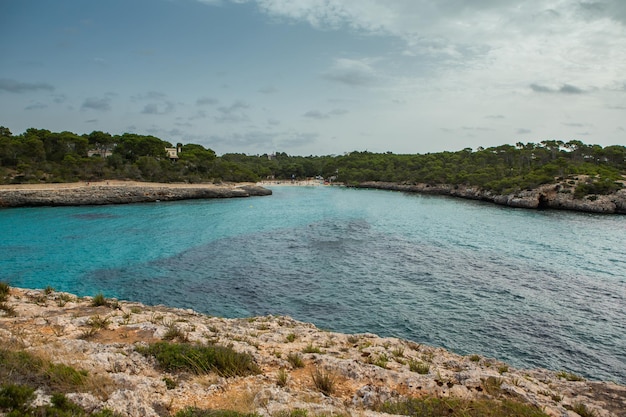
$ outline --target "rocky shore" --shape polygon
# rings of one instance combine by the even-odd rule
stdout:
[[[461,356],[442,349],[394,338],[381,338],[371,334],[348,335],[326,331],[288,317],[269,316],[244,319],[228,319],[204,316],[193,311],[92,297],[81,298],[52,290],[33,290],[10,288],[0,308],[0,329],[1,351],[17,351],[76,368],[98,382],[67,392],[66,397],[90,412],[107,408],[124,416],[169,416],[190,406],[202,409],[223,409],[274,417],[298,410],[307,410],[308,416],[384,416],[379,407],[382,403],[407,398],[444,398],[508,400],[537,407],[549,416],[572,417],[583,415],[602,417],[626,416],[626,387],[610,382],[586,381],[567,373],[539,369],[529,370],[515,369],[500,361],[475,355]],[[164,371],[154,359],[141,353],[141,347],[164,340],[178,343],[229,346],[235,351],[248,354],[259,371],[247,376],[226,376],[215,373]],[[332,389],[325,391],[314,382],[314,375],[320,374],[332,376]],[[45,404],[50,402],[50,392],[39,386],[34,403]],[[19,370],[5,378],[0,383],[10,383]]]
[[[0,207],[67,206],[121,204],[183,200],[190,199],[229,198],[271,195],[271,190],[252,184],[223,185],[205,184],[172,184],[117,181],[106,182],[58,184],[38,184],[8,185],[0,187]]]
[[[589,195],[581,199],[575,198],[572,192],[572,187],[564,183],[543,185],[531,190],[525,190],[510,194],[501,195],[476,187],[445,184],[432,185],[420,183],[416,184],[409,184],[382,182],[366,182],[353,186],[357,188],[378,189],[447,196],[484,201],[511,207],[533,209],[552,209],[567,210],[583,212],[613,214],[626,214],[626,188],[608,195]]]

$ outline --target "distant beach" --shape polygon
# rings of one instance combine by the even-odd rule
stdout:
[[[330,185],[329,183],[325,183],[324,180],[266,180],[255,183],[258,185],[263,187],[268,186],[317,186]]]

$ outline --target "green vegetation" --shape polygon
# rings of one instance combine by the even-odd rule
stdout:
[[[10,286],[5,282],[0,281],[0,302],[5,302],[7,299],[10,292]]]
[[[64,394],[56,393],[52,394],[50,405],[33,407],[30,404],[34,396],[34,388],[26,385],[10,384],[0,385],[0,411],[7,412],[7,416],[13,417],[40,416],[69,417],[84,417],[88,416],[97,417],[119,417],[120,415],[108,410],[104,410],[93,413],[88,413],[78,405],[66,398]]]
[[[580,403],[576,403],[569,407],[565,407],[570,409],[582,417],[596,417],[597,415],[594,411],[588,408],[585,404]]]
[[[537,143],[517,143],[473,150],[469,148],[454,152],[402,155],[390,153],[353,152],[338,156],[290,156],[283,152],[273,154],[251,155],[233,153],[216,156],[215,152],[197,144],[177,144],[178,158],[171,161],[165,151],[165,147],[173,147],[171,143],[155,137],[133,134],[112,135],[98,131],[81,135],[69,132],[56,133],[43,129],[28,128],[23,134],[13,135],[8,128],[0,127],[0,183],[59,182],[123,179],[166,182],[255,181],[268,178],[281,179],[301,179],[319,176],[352,185],[368,181],[379,181],[401,183],[449,184],[473,186],[499,193],[507,193],[536,187],[542,184],[553,183],[557,177],[570,181],[558,191],[581,198],[587,195],[607,194],[622,187],[621,181],[626,173],[626,147],[617,145],[604,147],[585,144],[577,140],[547,140]],[[580,175],[586,175],[579,181],[574,179]]]
[[[103,329],[107,329],[110,323],[110,319],[107,317],[102,317],[98,315],[97,315],[90,317],[91,318],[87,321],[87,325],[97,330]]]
[[[92,300],[92,301],[91,305],[95,307],[102,306],[110,307],[110,302],[106,299],[102,293],[98,293]]]
[[[303,350],[302,352],[305,353],[310,353],[321,354],[322,352],[319,347],[311,345],[313,344],[311,343],[309,343]]]
[[[424,398],[415,398],[385,403],[379,407],[378,411],[393,414],[421,417],[443,417],[447,416],[452,417],[547,417],[547,415],[537,408],[510,400],[506,399],[501,401],[497,400],[466,400],[455,398],[441,398],[428,397]]]
[[[312,380],[314,385],[319,391],[328,396],[332,395],[335,391],[336,377],[332,372],[316,369],[311,375]]]
[[[15,383],[38,387],[45,387],[50,391],[65,392],[80,391],[88,389],[90,384],[88,373],[83,370],[77,370],[74,368],[66,365],[53,363],[23,351],[15,351],[0,348],[0,381],[5,381],[9,380]]]
[[[409,367],[410,371],[415,372],[419,374],[424,375],[428,374],[430,371],[430,366],[429,364],[418,361],[411,359],[413,360],[409,360]]]
[[[235,352],[232,348],[215,345],[207,346],[180,343],[159,342],[143,347],[136,347],[138,352],[146,356],[153,356],[161,368],[170,372],[188,372],[199,375],[214,372],[222,376],[230,377],[235,376],[243,376],[260,373],[260,370],[249,354]]]
[[[582,381],[585,379],[584,378],[576,374],[565,371],[561,371],[557,373],[557,377],[564,379],[568,381]]]
[[[289,353],[287,357],[288,362],[291,364],[294,369],[297,368],[303,368],[305,365],[302,356],[298,353]]]
[[[381,354],[375,357],[369,356],[367,362],[368,363],[375,365],[384,369],[386,369],[388,364],[389,360],[388,356],[384,353]]]
[[[277,373],[277,385],[281,387],[285,387],[288,383],[289,375],[287,371],[285,369],[281,368]]]
[[[15,309],[11,306],[7,304],[8,297],[10,292],[10,287],[7,283],[0,281],[0,311],[4,311],[5,315],[10,317],[16,315]]]
[[[205,410],[193,407],[189,407],[176,413],[173,417],[259,417],[259,415],[254,413],[241,413],[233,411],[223,410]]]
[[[162,338],[169,341],[178,339],[181,342],[187,342],[189,341],[187,333],[179,327],[172,323],[167,325],[167,329],[165,333]]]
[[[66,365],[54,363],[42,358],[23,351],[17,351],[0,348],[0,393],[0,414],[14,417],[25,416],[49,416],[68,417],[73,416],[80,417],[90,415],[98,417],[115,417],[116,415],[108,410],[104,410],[94,414],[90,414],[66,398],[64,394],[71,392],[89,392],[104,399],[112,390],[111,382],[104,377],[90,376],[85,370],[79,370]],[[34,389],[40,389],[52,396],[51,405],[32,407],[31,402],[34,398]]]

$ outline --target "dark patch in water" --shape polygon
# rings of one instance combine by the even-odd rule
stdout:
[[[91,220],[106,219],[110,219],[119,218],[120,216],[108,213],[77,213],[79,214],[74,214],[70,216],[78,219]]]

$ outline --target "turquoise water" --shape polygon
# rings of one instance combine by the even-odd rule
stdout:
[[[235,317],[283,313],[328,329],[344,332],[371,332],[386,336],[395,336],[446,348],[462,354],[477,353],[507,361],[515,366],[563,369],[592,378],[626,381],[626,217],[547,211],[518,210],[471,201],[379,191],[323,187],[276,187],[271,197],[111,206],[7,209],[0,211],[0,278],[14,286],[33,288],[53,287],[81,295],[94,295],[101,291],[107,296],[194,309],[212,315]]]

